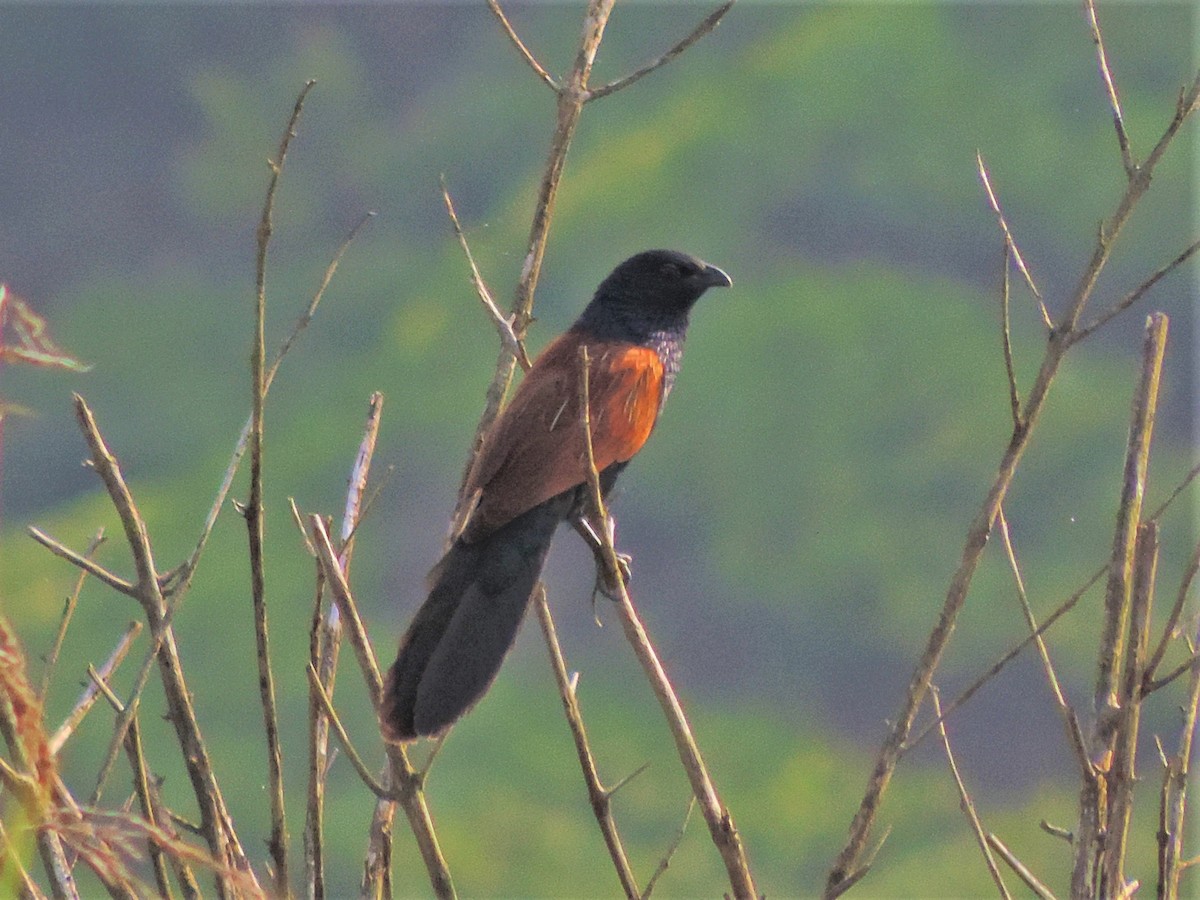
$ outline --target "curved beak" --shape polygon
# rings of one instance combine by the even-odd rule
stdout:
[[[709,287],[728,287],[732,286],[732,280],[726,272],[715,266],[705,263],[702,275],[705,285]]]

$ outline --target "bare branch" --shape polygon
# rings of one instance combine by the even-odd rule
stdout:
[[[977,811],[959,771],[954,757],[942,714],[938,689],[931,683],[930,694],[935,714],[939,720],[938,730],[941,738],[944,752],[960,798],[960,805],[968,820],[990,875],[1001,897],[1010,900],[1011,896],[998,869]]]
[[[1076,329],[1071,336],[1071,344],[1080,342],[1137,302],[1162,279],[1189,260],[1200,248],[1200,241],[1196,241],[1171,261],[1156,271],[1119,301],[1087,324]]]
[[[1030,871],[994,833],[988,833],[987,838],[988,845],[1003,859],[1029,889],[1041,900],[1055,900],[1053,893],[1038,879]]]
[[[108,571],[85,555],[76,552],[34,526],[29,526],[27,530],[32,538],[55,555],[73,564],[86,573],[91,575],[104,584],[128,596],[136,596],[137,590],[133,584]]]
[[[353,767],[366,787],[379,798],[386,799],[394,799],[390,791],[383,787],[373,776],[354,747],[329,698],[322,685],[320,676],[310,662],[306,668],[310,686],[321,703],[326,717],[333,727]]]
[[[88,684],[77,701],[75,707],[49,741],[50,752],[54,754],[58,753],[98,698],[100,689],[94,684]],[[141,631],[143,626],[140,622],[134,621],[128,625],[124,634],[97,674],[101,680],[106,682],[128,653],[133,641]]]
[[[288,838],[284,797],[282,752],[270,650],[263,557],[265,522],[263,490],[265,400],[267,391],[265,337],[267,259],[272,234],[275,197],[291,143],[307,96],[315,83],[310,78],[301,89],[281,138],[275,159],[269,162],[270,176],[257,231],[257,248],[255,274],[254,334],[251,355],[252,412],[249,440],[250,464],[250,493],[243,510],[248,536],[251,592],[259,688],[267,750],[267,782],[271,827],[267,843],[273,869],[275,894],[283,899],[291,896],[288,856]]]
[[[1003,242],[1003,260],[1001,284],[1001,328],[1002,346],[1008,385],[1010,408],[1014,431],[1020,431],[1023,427],[1020,396],[1016,378],[1010,327],[1010,284],[1009,271],[1012,248],[1006,236]]]
[[[75,586],[65,603],[59,626],[50,650],[45,658],[41,684],[38,693],[39,700],[45,701],[66,634],[86,578],[86,572],[81,572],[76,581]],[[89,560],[104,541],[104,529],[100,528],[89,543],[83,555],[84,559]]]
[[[668,846],[647,883],[646,887],[641,896],[642,900],[649,900],[654,889],[659,879],[666,872],[675,853],[682,842],[693,811],[696,805],[696,799],[694,795],[689,798],[689,803],[682,822],[672,841]]]
[[[331,543],[323,520],[318,515],[309,515],[309,527],[326,582],[331,586],[334,600],[338,606],[341,618],[348,628],[349,638],[365,680],[372,708],[378,713],[381,701],[383,681],[377,660],[343,571]]]
[[[541,80],[556,92],[560,89],[559,85],[544,67],[538,62],[519,37],[496,0],[487,0],[489,8],[496,17],[507,36],[517,50],[519,54]]]
[[[292,329],[281,343],[271,364],[267,369],[264,378],[264,392],[268,392],[282,362],[298,337],[307,327],[313,318],[327,289],[335,274],[343,256],[364,226],[373,219],[376,213],[368,210],[359,220],[336,250],[324,272],[321,281],[308,306],[293,325]]]
[[[1095,44],[1100,71],[1112,113],[1123,165],[1127,177],[1131,178],[1135,175],[1137,167],[1131,153],[1129,138],[1127,134],[1114,80],[1112,76],[1095,10],[1094,0],[1085,0],[1084,6],[1093,42]]]
[[[1176,636],[1176,630],[1191,586],[1200,568],[1200,542],[1198,542],[1187,565],[1174,602],[1162,631],[1162,636],[1146,664],[1142,690],[1144,696],[1161,685],[1154,685],[1153,677],[1170,643]]]
[[[443,175],[441,182],[443,200],[457,238],[470,267],[472,283],[484,307],[500,335],[502,346],[518,360],[525,372],[532,366],[522,339],[517,336],[513,328],[513,317],[504,315],[495,302],[476,264],[450,196]]]
[[[1041,294],[1034,281],[1016,244],[992,186],[982,155],[977,151],[976,157],[977,169],[985,189],[989,205],[996,216],[1006,243],[1010,250],[1012,257],[1030,289],[1037,300],[1044,324],[1048,330],[1053,330],[1054,326]]]
[[[170,615],[175,607],[167,608],[162,594],[147,530],[115,458],[109,450],[85,401],[77,393],[74,397],[77,418],[89,446],[92,466],[104,483],[122,524],[137,573],[137,598],[147,617],[153,639],[153,646],[136,681],[132,699],[126,703],[126,713],[119,717],[99,784],[122,743],[153,660],[158,662],[170,718],[175,730],[201,814],[201,827],[212,854],[219,864],[218,878],[225,879],[223,869],[237,870],[242,878],[253,879],[253,873],[233,827],[202,738],[170,624]]]
[[[1077,715],[1066,700],[1030,605],[1006,518],[1002,507],[997,518],[1010,568],[1013,574],[1022,611],[1038,650],[1041,662],[1057,706],[1062,714],[1068,735],[1083,777],[1090,779],[1095,777],[1095,770],[1088,756],[1086,745],[1079,724]]]
[[[610,799],[613,791],[606,790],[601,782],[587,736],[574,684],[568,675],[555,627],[547,602],[545,588],[539,584],[534,603],[549,652],[551,664],[581,767],[590,803],[618,877],[626,897],[636,900],[641,895],[629,863],[612,813]]]
[[[726,14],[734,5],[737,0],[727,0],[697,25],[690,33],[657,59],[634,72],[601,87],[589,91],[588,101],[609,95],[626,87],[670,62],[702,38],[714,30]]]

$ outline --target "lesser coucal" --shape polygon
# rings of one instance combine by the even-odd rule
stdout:
[[[610,491],[621,471],[647,440],[679,370],[690,309],[708,288],[729,286],[732,280],[721,269],[679,252],[652,249],[625,260],[606,277],[576,322],[541,353],[488,433],[468,475],[464,497],[479,497],[462,531],[427,579],[429,592],[400,643],[398,657],[387,675],[380,722],[387,737],[398,742],[439,734],[460,717],[487,691],[515,638],[559,522],[583,515],[587,470],[579,410],[580,346],[588,346],[590,414],[594,455],[603,493]]]

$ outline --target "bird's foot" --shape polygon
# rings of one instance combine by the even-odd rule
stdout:
[[[607,560],[602,553],[596,553],[596,579],[593,594],[593,600],[596,594],[601,594],[611,600],[619,600],[623,586],[627,587],[632,577],[631,565],[632,557],[627,554],[617,553],[616,558],[618,572],[614,574]],[[620,581],[615,580],[618,576]]]

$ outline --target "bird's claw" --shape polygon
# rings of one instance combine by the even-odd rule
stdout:
[[[632,577],[631,563],[633,558],[628,554],[616,553],[616,560],[620,581],[619,585],[615,580],[614,575],[604,557],[598,556],[596,561],[597,565],[596,579],[593,596],[598,593],[614,601],[620,598],[622,588],[627,586],[630,582]]]

